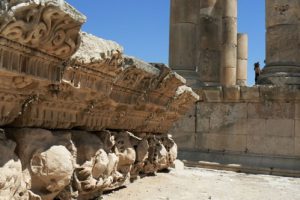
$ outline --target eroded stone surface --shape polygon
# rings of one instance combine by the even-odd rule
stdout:
[[[11,140],[7,139],[5,135],[4,130],[0,129],[0,150],[1,154],[0,163],[0,199],[28,200],[29,195],[26,189],[25,184],[22,173],[22,165],[20,160],[14,152],[15,151],[16,143]]]
[[[36,1],[24,0],[14,1],[1,2],[0,34],[1,36],[11,40],[16,41],[22,44],[30,47],[37,48],[41,51],[59,58],[67,58],[75,52],[79,45],[79,38],[78,31],[80,30],[81,24],[85,22],[85,17],[76,10],[62,0],[40,0]]]
[[[12,139],[7,139],[3,132],[1,132],[0,148],[5,155],[1,157],[0,180],[0,191],[1,197],[7,197],[7,199],[34,199],[51,200],[57,197],[64,200],[75,199],[81,199],[86,200],[100,196],[103,191],[114,189],[120,187],[127,181],[132,181],[142,174],[152,174],[160,170],[166,169],[172,166],[177,157],[177,146],[170,135],[139,134],[139,137],[128,131],[105,131],[97,132],[75,131],[50,131],[43,129],[26,129],[6,129],[6,133]]]
[[[36,57],[30,54],[24,54],[16,43],[3,39],[2,49],[5,56],[0,57],[3,63],[0,76],[4,78],[3,82],[11,82],[10,86],[6,84],[0,85],[0,95],[2,95],[3,108],[0,114],[0,125],[10,124],[18,126],[67,129],[75,127],[92,130],[101,130],[105,128],[162,133],[166,133],[172,123],[182,116],[198,97],[191,89],[185,86],[185,79],[173,72],[166,66],[146,63],[135,58],[122,55],[122,47],[113,42],[100,39],[86,33],[81,33],[82,43],[77,53],[73,56],[64,68],[62,62],[53,57],[42,54]],[[21,60],[29,65],[23,66]],[[15,90],[6,91],[10,88]]]
[[[17,1],[1,1],[0,6],[0,126],[11,127],[0,133],[0,150],[4,155],[0,159],[0,199],[49,200],[57,199],[64,200],[77,199],[86,200],[99,197],[103,191],[114,189],[136,179],[142,174],[153,174],[160,170],[170,167],[177,156],[177,146],[170,135],[165,135],[174,122],[184,115],[199,97],[191,88],[185,86],[185,79],[173,72],[166,65],[157,63],[147,63],[134,57],[123,55],[123,48],[115,42],[102,39],[79,30],[86,18],[63,0],[19,0]]]

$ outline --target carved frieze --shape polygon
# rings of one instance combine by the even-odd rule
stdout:
[[[62,59],[66,59],[76,52],[80,42],[79,32],[81,25],[85,22],[85,17],[63,1],[55,0],[31,1],[10,1],[6,3],[6,6],[2,6],[2,20],[0,17],[0,35],[5,38],[12,40],[24,45],[38,50]]]

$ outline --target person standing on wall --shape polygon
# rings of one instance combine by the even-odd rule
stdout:
[[[255,78],[255,84],[259,83],[258,82],[258,78],[261,72],[260,66],[259,62],[257,62],[254,64]]]

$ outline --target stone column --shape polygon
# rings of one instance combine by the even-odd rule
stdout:
[[[263,71],[259,79],[259,84],[291,85],[300,85],[300,33],[300,4],[299,0],[266,0],[266,27],[267,31],[266,40],[266,66]]]
[[[239,33],[237,36],[237,73],[236,77],[237,85],[244,86],[248,85],[247,84],[247,74],[248,56],[248,36],[247,34]]]
[[[221,63],[221,74],[220,81],[221,79],[221,84],[225,86],[231,86],[236,85],[236,75],[237,53],[237,0],[222,0],[223,5],[222,6],[223,10],[222,27],[222,43],[221,50],[222,48]]]
[[[169,64],[171,68],[187,79],[190,86],[193,85],[198,78],[198,74],[196,72],[196,62],[197,52],[196,54],[197,46],[197,22],[199,10],[199,0],[171,0],[171,8],[170,31],[170,37],[169,60]]]
[[[197,59],[198,72],[200,80],[203,84],[207,86],[216,85],[220,85],[220,70],[221,54],[222,32],[222,0],[200,0],[200,11],[198,19],[198,42],[197,40],[198,47],[197,52],[198,56]]]

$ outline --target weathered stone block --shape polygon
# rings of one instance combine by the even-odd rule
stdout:
[[[294,154],[294,143],[295,139],[294,138],[286,137],[264,136],[260,136],[256,135],[257,136],[248,136],[247,139],[247,146],[248,150],[250,153],[254,153],[268,155],[280,155],[293,156]]]
[[[248,135],[264,135],[264,134],[266,130],[266,120],[264,119],[248,119],[247,127],[247,131]]]
[[[209,150],[224,151],[230,151],[243,152],[246,148],[246,136],[244,135],[234,135],[214,134],[211,133],[207,134],[197,134],[197,148],[204,150],[211,149]]]
[[[295,106],[295,119],[300,119],[300,103],[296,103]]]
[[[208,118],[201,118],[201,116],[197,116],[196,132],[209,132],[210,128],[210,119]]]
[[[196,104],[195,104],[185,113],[185,117],[190,117],[188,118],[192,117],[195,117],[196,113]]]
[[[291,119],[269,119],[267,120],[266,121],[266,125],[265,134],[268,135],[273,136],[290,137],[294,137],[295,133],[295,120]]]
[[[239,101],[240,99],[240,87],[238,86],[232,86],[228,87],[223,87],[224,99],[225,101],[236,102],[234,101]]]
[[[184,117],[181,120],[176,123],[175,128],[176,129],[179,131],[188,132],[195,132],[195,128],[196,128],[195,124],[196,118],[195,119],[194,115],[188,115]]]
[[[206,119],[210,119],[210,129],[216,130],[220,130],[229,126],[234,126],[234,124],[242,120],[247,118],[247,104],[245,103],[206,103],[200,102],[198,103],[197,104],[197,117],[201,120]]]
[[[175,132],[170,134],[174,134],[173,138],[176,143],[177,144],[179,149],[195,150],[195,133],[193,132],[181,132],[181,134],[175,134]]]
[[[241,119],[234,122],[221,127],[218,129],[216,129],[212,130],[212,132],[220,134],[228,134],[241,135],[245,135],[249,132],[247,132],[248,124],[248,120],[246,119]]]
[[[268,101],[270,101],[274,99],[274,96],[276,96],[276,86],[272,85],[263,85],[259,86],[259,88],[260,96],[261,100]]]
[[[212,112],[213,112],[213,108],[215,104],[215,103],[198,102],[197,102],[196,105],[196,113],[197,117],[204,118],[209,118]]]
[[[263,118],[266,119],[294,119],[295,107],[294,103],[284,103],[268,101],[264,101],[266,102],[256,103],[248,103],[248,118],[253,119]]]
[[[275,91],[276,91],[275,95],[274,96],[274,100],[278,100],[282,102],[286,102],[298,100],[300,99],[297,99],[297,94],[300,94],[300,90],[296,87],[292,86],[287,86],[289,87],[277,87]]]
[[[295,120],[295,135],[296,137],[300,137],[300,120]]]
[[[246,113],[247,108],[247,104],[243,103],[227,103],[223,104],[218,104],[212,105],[214,110],[211,114],[210,121],[210,128],[215,129],[213,128],[218,128],[232,124],[239,120],[248,118],[247,117],[247,111]]]
[[[261,100],[266,101],[273,101],[274,99],[278,99],[279,95],[278,94],[278,86],[272,85],[260,85],[259,88],[259,95],[261,99]]]
[[[300,137],[296,137],[295,140],[295,156],[299,157],[300,155]]]
[[[223,97],[223,95],[222,88],[220,87],[211,87],[204,90],[205,97],[205,100],[208,102],[221,102]]]
[[[246,100],[248,102],[254,102],[252,101],[256,102],[259,101],[259,87],[255,87],[255,86],[253,87],[241,87],[241,100]]]

